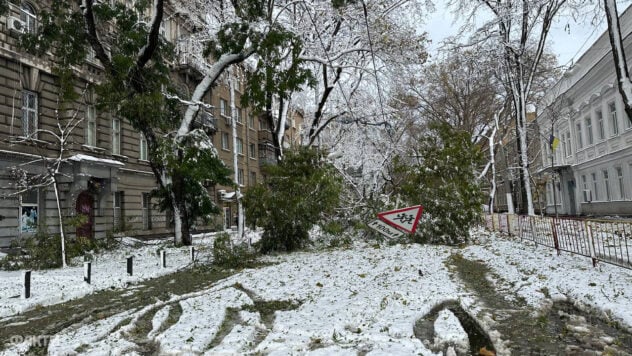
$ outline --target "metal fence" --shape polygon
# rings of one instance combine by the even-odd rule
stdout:
[[[507,233],[518,237],[522,240],[532,241],[537,245],[541,245],[556,249],[558,253],[564,251],[592,258],[593,265],[600,261],[630,269],[632,269],[632,221],[583,219],[517,215],[511,214],[486,214],[485,219],[485,225],[488,230]]]

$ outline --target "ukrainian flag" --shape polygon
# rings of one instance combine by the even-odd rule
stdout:
[[[550,137],[549,141],[552,151],[556,151],[555,150],[559,145],[560,141],[558,138],[551,134]]]

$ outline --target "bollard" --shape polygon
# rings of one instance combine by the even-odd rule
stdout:
[[[84,275],[83,277],[85,282],[89,284],[91,284],[91,262],[84,262]]]
[[[31,294],[30,292],[31,286],[31,272],[32,271],[28,270],[23,272],[23,298],[26,299],[30,298]]]
[[[128,258],[127,256],[127,274],[130,276],[134,275],[133,274],[133,256],[129,256]]]
[[[166,253],[163,249],[162,251],[161,249],[160,254],[161,268],[166,268]]]
[[[195,262],[195,250],[194,246],[190,246],[190,256],[191,262]]]

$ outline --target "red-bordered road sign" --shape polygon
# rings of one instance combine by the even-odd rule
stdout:
[[[422,214],[423,208],[421,205],[414,206],[400,209],[384,212],[378,213],[378,218],[388,224],[394,227],[412,234],[416,231],[417,225],[420,218]]]

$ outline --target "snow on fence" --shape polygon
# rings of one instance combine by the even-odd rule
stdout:
[[[537,245],[541,245],[556,249],[558,253],[564,251],[592,258],[594,266],[599,261],[612,264],[626,268],[632,269],[632,221],[562,218],[508,214],[485,214],[485,225],[488,230],[507,233],[518,237],[522,240],[532,241]]]

